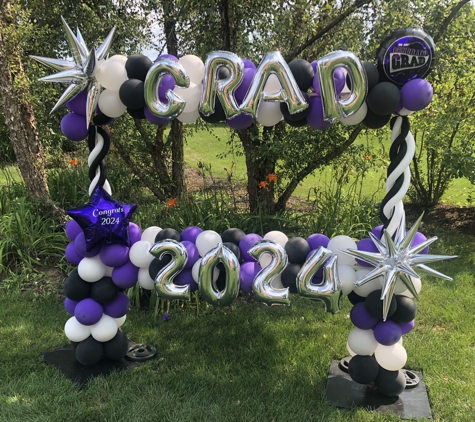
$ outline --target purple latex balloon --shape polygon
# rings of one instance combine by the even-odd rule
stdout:
[[[100,249],[101,249],[99,245],[95,247],[90,251],[86,251],[86,242],[84,233],[81,231],[76,237],[74,241],[74,246],[76,253],[83,257],[93,257],[100,253]]]
[[[76,305],[80,302],[72,300],[68,298],[65,298],[64,302],[64,306],[66,310],[70,315],[74,316],[74,312]]]
[[[248,250],[256,243],[263,238],[259,235],[254,233],[251,233],[246,235],[240,240],[239,246],[243,260],[251,262],[255,262],[255,260],[250,254],[249,256]]]
[[[390,320],[381,321],[374,327],[373,332],[375,339],[381,344],[387,346],[393,345],[399,341],[402,335],[402,330],[398,324]]]
[[[192,243],[196,243],[196,238],[197,238],[199,234],[203,232],[203,229],[200,228],[196,226],[189,226],[182,231],[181,236],[182,241],[186,240],[192,242]]]
[[[234,129],[239,130],[245,129],[251,126],[255,119],[251,116],[243,113],[231,119],[226,120],[226,121],[230,127]]]
[[[123,245],[117,244],[111,244],[109,245],[104,245],[101,249],[100,254],[100,258],[103,263],[107,266],[112,267],[119,267],[125,264],[128,260],[129,252],[129,248]]]
[[[240,288],[243,292],[248,293],[252,293],[252,288],[254,283],[254,279],[262,268],[257,262],[244,262],[240,267]]]
[[[159,59],[166,58],[170,59],[176,62],[180,61],[179,60],[176,56],[169,54],[161,54],[153,61],[155,62],[159,60]]]
[[[137,224],[130,222],[128,227],[130,244],[132,245],[137,242],[141,240],[141,235],[142,233],[140,228]]]
[[[364,302],[359,302],[353,306],[350,312],[350,318],[353,324],[358,328],[366,330],[373,329],[380,320],[370,315],[367,310]]]
[[[379,225],[372,229],[374,230],[370,231],[379,239],[381,239],[382,235],[383,227],[384,227],[383,225]]]
[[[69,113],[62,118],[60,126],[62,132],[65,137],[72,141],[81,141],[87,137],[89,132],[87,125],[86,118],[87,117],[73,113]]]
[[[168,119],[165,119],[154,115],[146,105],[143,110],[144,110],[144,114],[147,120],[152,123],[158,125],[167,125],[169,121]]]
[[[251,68],[246,68],[244,71],[244,75],[242,83],[239,86],[235,91],[235,93],[234,93],[237,103],[241,104],[251,84],[253,79],[256,72],[256,70]]]
[[[401,330],[401,332],[403,335],[408,333],[413,329],[414,325],[414,320],[413,320],[408,323],[398,324]]]
[[[411,245],[413,247],[427,240],[426,236],[419,232],[417,232]],[[418,253],[423,254],[428,254],[429,250],[429,246],[428,246],[420,252]]]
[[[174,77],[168,74],[165,74],[162,78],[160,82],[158,91],[159,93],[159,97],[162,102],[167,103],[168,99],[166,98],[166,94],[168,90],[173,90],[175,87],[175,82]]]
[[[74,315],[78,321],[80,323],[84,325],[92,325],[97,323],[101,318],[103,314],[103,306],[91,298],[87,298],[80,301],[76,306],[74,311]]]
[[[78,115],[85,116],[86,114],[87,92],[87,90],[83,90],[75,97],[66,103],[67,108]]]
[[[379,251],[372,240],[372,239],[368,238],[364,238],[357,242],[357,249],[361,251],[379,253]],[[360,265],[366,267],[374,267],[374,266],[359,259],[356,259],[356,262]]]
[[[130,301],[127,295],[123,292],[119,292],[114,299],[110,302],[103,305],[103,309],[105,314],[113,318],[120,318],[126,314],[129,309],[130,305]]]
[[[344,71],[340,68],[336,68],[333,74],[333,78],[336,91],[337,94],[340,94],[344,88],[346,83],[346,77]],[[315,94],[321,97],[319,82],[318,77],[319,79],[318,72],[316,66],[316,62],[312,62],[312,67],[314,68],[314,77],[312,83],[314,90]],[[315,67],[314,65],[313,63],[315,63]]]
[[[81,228],[76,221],[72,220],[71,220],[66,223],[65,228],[66,233],[67,237],[71,240],[75,240],[78,234],[82,232]]]
[[[414,79],[404,84],[401,90],[401,105],[405,108],[412,111],[418,111],[423,109],[429,105],[432,99],[433,95],[433,89],[430,83],[423,79]]]
[[[242,62],[243,60],[244,68],[247,69],[253,69],[255,72],[256,68],[256,65],[249,59],[245,58],[241,58]]]
[[[65,250],[65,254],[67,261],[71,264],[75,266],[79,265],[79,263],[82,259],[83,257],[77,253],[74,246],[74,242],[70,242],[67,246]]]
[[[190,292],[194,292],[194,291],[198,290],[198,285],[194,280],[192,276],[192,270],[190,269],[184,269],[175,277],[174,282],[177,285],[183,286],[188,285],[190,286]]]
[[[309,244],[311,250],[313,250],[317,249],[321,246],[325,248],[327,247],[330,239],[326,236],[322,234],[316,233],[318,234],[313,234],[311,235],[306,239]]]
[[[124,265],[113,269],[111,277],[114,284],[120,288],[125,289],[133,287],[136,283],[138,279],[139,268],[134,265],[128,260]]]
[[[313,128],[319,130],[325,130],[331,127],[332,124],[328,121],[324,120],[323,107],[321,98],[316,96],[311,96],[310,99],[310,106],[309,104],[310,109],[309,113],[306,118],[309,125]]]
[[[197,248],[194,243],[185,240],[181,242],[186,249],[188,254],[188,259],[186,263],[184,268],[189,269],[187,268],[192,268],[198,259],[200,259],[199,253]]]

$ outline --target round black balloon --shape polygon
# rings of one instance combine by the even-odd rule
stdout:
[[[103,343],[103,352],[105,356],[109,359],[114,360],[119,360],[125,357],[128,351],[129,347],[129,341],[126,335],[119,330],[116,335],[109,341]]]
[[[76,349],[79,344],[81,343],[79,342],[70,341],[70,342],[74,349]]]
[[[119,90],[119,96],[121,101],[127,108],[134,109],[141,109],[145,106],[144,91],[144,84],[141,80],[137,79],[129,79],[122,84]]]
[[[216,265],[216,269],[220,270],[219,271],[219,275],[216,281],[216,288],[220,291],[224,290],[226,286],[226,270],[223,263],[222,264],[221,262]]]
[[[225,79],[229,78],[231,76],[231,72],[230,71],[227,67],[223,66],[221,66],[218,71],[218,79],[222,80]]]
[[[93,123],[98,126],[102,126],[110,124],[114,119],[104,114],[97,114],[93,119]]]
[[[163,240],[170,239],[175,240],[179,242],[181,241],[181,237],[180,233],[176,230],[172,228],[166,228],[161,230],[157,233],[157,234],[155,238],[155,242],[158,242]]]
[[[280,109],[284,117],[284,119],[287,123],[291,124],[293,122],[298,123],[302,120],[306,120],[306,118],[310,111],[310,107],[308,107],[302,111],[294,114],[290,114],[287,104],[285,102],[281,102],[280,105]],[[309,103],[309,98],[308,94],[304,93],[303,94],[303,95],[308,105]]]
[[[380,75],[379,77],[379,72],[377,68],[373,63],[367,62],[363,62],[363,67],[364,67],[367,78],[368,86],[368,91],[372,91],[371,90],[379,81]]]
[[[366,309],[370,315],[375,318],[382,319],[383,317],[383,300],[381,300],[381,288],[372,292],[366,297],[365,304]],[[396,311],[397,307],[397,303],[394,295],[391,300],[387,316],[388,318],[392,316]]]
[[[402,370],[394,371],[389,371],[381,367],[380,367],[378,375],[374,382],[379,392],[384,395],[390,397],[394,397],[398,396],[405,390],[406,382],[405,374]]]
[[[76,301],[80,301],[90,296],[92,283],[85,282],[79,275],[76,267],[65,280],[63,286],[63,291],[66,297],[72,300]]]
[[[308,124],[307,118],[305,117],[304,117],[301,119],[296,121],[284,119],[286,123],[290,126],[295,127],[302,127]]]
[[[200,112],[199,113],[200,116],[205,122],[210,123],[218,123],[218,122],[226,120],[226,117],[225,112],[218,98],[215,98],[215,108],[214,106],[215,111],[214,113],[208,116],[206,116]]]
[[[91,336],[78,344],[75,352],[76,358],[82,365],[89,366],[94,366],[99,362],[103,355],[103,347],[102,343],[97,341]]]
[[[348,294],[348,298],[351,304],[352,303],[354,305],[361,302],[365,302],[366,298],[366,297],[359,296],[358,294],[353,291]]]
[[[240,242],[245,235],[245,233],[243,230],[236,228],[229,228],[223,232],[221,236],[223,243],[227,243],[228,242],[233,243],[238,246]]]
[[[142,120],[146,118],[145,114],[144,113],[144,108],[133,109],[131,108],[127,108],[127,110],[128,114],[132,116],[133,118]]]
[[[405,324],[411,322],[415,318],[417,311],[416,305],[412,299],[408,297],[401,295],[395,295],[397,306],[395,313],[391,316],[391,320],[397,323]]]
[[[380,367],[374,357],[370,356],[355,355],[351,359],[349,363],[348,368],[349,374],[354,381],[360,384],[368,384],[374,381],[378,375]]]
[[[285,250],[288,256],[289,263],[303,264],[306,260],[307,255],[310,251],[310,246],[308,242],[304,238],[300,237],[292,237],[285,245]]]
[[[303,59],[296,59],[287,64],[288,65],[299,87],[302,92],[306,92],[312,86],[312,82],[314,77],[314,71],[312,65],[307,61]]]
[[[105,304],[111,302],[116,296],[119,290],[119,289],[113,282],[111,277],[102,277],[98,282],[92,283],[91,294],[92,298],[97,302],[101,304]]]
[[[378,129],[384,127],[389,121],[391,117],[391,115],[382,116],[374,113],[368,108],[366,116],[363,121],[363,124],[367,127],[371,129]]]
[[[383,116],[391,115],[396,110],[399,105],[401,100],[401,96],[399,88],[394,84],[390,82],[380,82],[374,86],[372,90],[369,93],[366,100],[368,107],[373,113]]]
[[[147,57],[143,55],[139,54],[131,55],[126,62],[125,67],[129,79],[137,79],[143,81],[145,81],[146,76],[149,70],[152,65],[152,61]]]
[[[154,280],[159,272],[161,270],[170,262],[172,258],[171,255],[167,254],[161,259],[156,258],[151,261],[149,268],[149,273],[150,277]]]
[[[239,261],[240,261],[241,257],[241,252],[239,246],[234,243],[228,242],[223,242],[224,247],[225,246],[232,251]]]
[[[303,265],[297,264],[288,264],[285,268],[281,275],[281,281],[283,286],[289,288],[290,293],[298,293],[296,281],[296,277],[302,266]]]

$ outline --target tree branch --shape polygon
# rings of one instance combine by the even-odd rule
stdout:
[[[437,33],[433,38],[434,42],[437,43],[443,35],[446,30],[451,22],[455,17],[459,10],[465,5],[471,1],[469,0],[461,0],[452,8],[450,14],[445,18],[440,27],[438,32]]]

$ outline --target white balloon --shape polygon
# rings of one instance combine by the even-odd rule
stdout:
[[[200,116],[199,113],[199,109],[197,109],[189,113],[184,113],[182,112],[177,118],[177,120],[181,121],[183,123],[192,123],[196,121]]]
[[[99,280],[105,276],[107,268],[102,262],[99,255],[89,258],[83,258],[80,262],[78,266],[78,273],[80,277],[84,280],[88,282],[95,282]]]
[[[173,91],[184,100],[187,101],[182,113],[190,113],[194,112],[198,110],[201,98],[202,88],[202,84],[197,85],[191,82],[189,88],[180,88],[177,85]]]
[[[148,270],[149,265],[154,260],[154,256],[149,252],[152,246],[150,242],[142,240],[137,242],[130,247],[129,254],[129,258],[132,263],[136,266],[140,268],[145,268]]]
[[[283,118],[280,108],[280,103],[278,102],[261,101],[258,106],[257,111],[256,121],[264,126],[274,126],[278,124]]]
[[[116,322],[118,326],[119,327],[120,327],[125,323],[126,319],[126,315],[125,313],[122,317],[118,318],[114,318],[114,319]]]
[[[87,326],[82,324],[78,322],[74,316],[67,321],[64,327],[65,334],[70,341],[80,342],[88,338],[91,333],[91,326]]]
[[[201,262],[201,259],[198,259],[198,261],[196,261],[192,268],[192,276],[194,281],[198,284],[199,282],[199,270]],[[215,267],[213,271],[213,281],[215,281],[218,279],[219,275],[219,270]]]
[[[282,283],[281,274],[280,274],[272,280],[271,283],[272,288],[277,289],[283,289],[285,288]]]
[[[155,281],[150,277],[148,266],[147,268],[140,268],[138,274],[138,282],[140,286],[144,289],[149,290],[153,290],[155,285]]]
[[[414,285],[416,292],[419,294],[421,290],[422,286],[421,280],[420,278],[412,277],[411,275],[411,279]],[[410,298],[414,298],[414,297],[410,291],[404,286],[405,290],[400,293],[402,295],[406,296]],[[399,281],[395,284],[397,285],[400,281]]]
[[[203,257],[208,252],[222,243],[222,239],[220,235],[216,232],[212,230],[207,230],[200,233],[197,237],[195,243],[198,250],[200,256]]]
[[[356,273],[353,267],[348,265],[338,265],[338,273],[341,285],[342,293],[345,297],[355,289],[354,283],[357,279]]]
[[[201,83],[204,77],[205,67],[203,61],[198,57],[194,55],[186,55],[181,57],[178,62],[182,65],[190,79],[190,83],[191,82],[197,85]]]
[[[358,124],[362,122],[366,116],[367,112],[367,105],[365,101],[360,108],[353,114],[347,117],[344,117],[340,118],[340,122],[346,125],[354,125]]]
[[[156,236],[162,229],[160,227],[156,226],[151,226],[144,230],[141,236],[141,240],[143,241],[147,241],[152,245],[154,245]]]
[[[125,65],[128,59],[126,56],[122,55],[115,55],[108,58],[108,61],[117,61],[123,63]]]
[[[272,231],[264,235],[263,239],[276,241],[276,243],[285,248],[286,243],[288,242],[288,237],[283,232],[279,231]]]
[[[347,343],[347,349],[349,353],[351,356],[355,356],[356,354],[349,346],[348,341]]]
[[[265,268],[266,267],[271,263],[272,259],[272,258],[271,254],[265,253],[260,256],[258,261],[261,268]]]
[[[111,267],[106,266],[106,269],[105,276],[110,277],[112,276],[112,272],[114,269],[115,268]]]
[[[125,63],[120,60],[106,60],[99,66],[96,72],[95,76],[97,80],[104,88],[109,90],[118,91],[123,83],[128,80],[127,72],[125,68]]]
[[[282,86],[277,75],[273,74],[271,74],[268,78],[264,87],[264,92],[271,94],[275,93],[281,90]]]
[[[404,347],[399,343],[395,343],[394,345],[388,346],[378,345],[375,351],[375,358],[379,365],[385,369],[389,371],[395,371],[403,368],[406,363],[407,359],[407,353]]]
[[[366,297],[372,292],[376,290],[381,289],[381,280],[384,277],[379,277],[368,282],[361,286],[355,287],[354,290],[355,293],[362,297]],[[362,267],[356,271],[356,280],[360,280],[372,271],[372,269]]]
[[[106,115],[112,118],[118,117],[125,113],[127,107],[120,101],[119,92],[118,90],[109,90],[105,89],[99,96],[98,105],[101,111]]]
[[[105,314],[103,314],[102,318],[95,324],[91,328],[91,334],[93,338],[97,341],[101,342],[105,342],[111,340],[117,333],[118,329],[118,325],[115,319]]]
[[[354,328],[349,334],[348,338],[348,342],[349,348],[359,355],[372,355],[375,351],[379,344],[374,337],[373,330],[363,330],[358,328]]]
[[[327,248],[331,250],[335,254],[338,256],[338,264],[341,265],[351,265],[351,266],[355,264],[355,258],[342,252],[347,249],[357,249],[356,243],[353,239],[348,236],[344,235],[339,235],[332,238],[329,242]]]

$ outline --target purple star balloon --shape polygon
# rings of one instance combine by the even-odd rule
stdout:
[[[86,251],[90,251],[95,247],[99,245],[117,243],[130,247],[128,228],[129,222],[137,207],[135,204],[124,204],[113,199],[99,184],[94,190],[90,198],[89,203],[80,207],[67,211],[67,214],[75,220],[84,232],[86,244]]]

